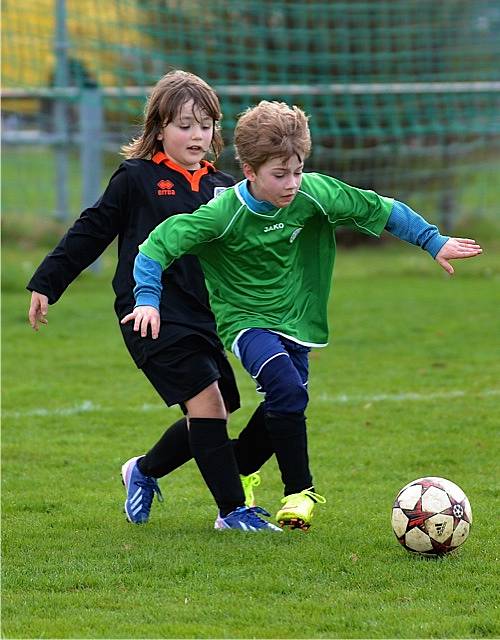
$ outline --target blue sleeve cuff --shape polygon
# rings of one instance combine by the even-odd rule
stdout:
[[[449,237],[441,235],[437,227],[429,223],[421,216],[405,204],[396,200],[395,199],[391,213],[385,228],[391,234],[401,239],[418,246],[425,250],[434,258],[443,246],[449,239]]]
[[[443,236],[438,233],[428,241],[425,246],[421,247],[426,250],[434,259],[441,249],[446,243],[450,238],[447,236]]]
[[[134,288],[135,306],[152,306],[159,310],[162,287],[161,279],[162,275],[162,266],[157,262],[141,253],[139,253],[135,260],[133,273],[136,284]]]

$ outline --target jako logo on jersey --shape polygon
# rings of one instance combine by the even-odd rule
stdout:
[[[161,179],[157,184],[158,190],[156,195],[162,196],[171,195],[175,195],[174,183],[167,179]]]
[[[302,228],[298,228],[294,230],[290,237],[289,242],[289,243],[293,243],[294,241],[302,230]]]
[[[270,231],[283,229],[284,228],[284,224],[282,223],[276,223],[276,224],[268,226],[264,228],[264,233],[266,233]]]

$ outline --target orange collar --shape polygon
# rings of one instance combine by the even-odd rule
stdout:
[[[186,169],[177,164],[172,160],[163,152],[159,151],[152,157],[152,161],[158,164],[163,163],[171,169],[180,173],[184,176],[191,186],[192,191],[197,192],[199,191],[199,186],[202,176],[207,174],[209,171],[216,171],[215,165],[205,160],[201,160],[201,168],[192,173]]]

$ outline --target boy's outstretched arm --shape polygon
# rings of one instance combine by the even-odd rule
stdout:
[[[454,275],[454,269],[448,260],[455,259],[462,259],[474,257],[482,253],[482,247],[474,241],[476,240],[464,238],[450,238],[442,247],[435,257],[436,262],[450,275]]]
[[[139,247],[139,252],[135,259],[133,273],[136,284],[134,289],[135,307],[133,311],[120,320],[122,325],[134,320],[134,331],[140,331],[141,337],[146,337],[150,327],[152,339],[156,339],[159,334],[161,317],[159,313],[162,290],[162,272],[176,259],[187,253],[196,253],[196,247],[217,237],[222,233],[225,227],[213,206],[209,204],[202,206],[191,214],[179,214],[171,217],[159,224]]]
[[[416,245],[427,251],[449,275],[453,275],[454,269],[448,260],[474,257],[482,253],[482,249],[475,240],[464,238],[452,238],[441,235],[437,227],[431,224],[405,204],[396,200],[393,204],[392,210],[385,227],[388,232],[401,239]]]

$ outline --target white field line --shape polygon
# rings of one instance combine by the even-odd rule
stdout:
[[[452,390],[448,391],[428,393],[422,393],[408,392],[396,394],[356,395],[351,395],[341,394],[336,396],[332,396],[324,392],[315,397],[315,401],[327,403],[346,404],[363,404],[381,402],[387,401],[392,402],[424,402],[436,399],[451,399],[463,397],[486,397],[500,395],[500,389],[486,389],[488,390],[476,391]]]
[[[324,392],[313,397],[312,401],[329,404],[351,404],[355,405],[382,402],[425,402],[436,399],[441,399],[445,400],[464,397],[471,397],[480,398],[500,395],[500,389],[488,389],[479,391],[454,390],[430,393],[419,393],[411,392],[395,394],[349,395],[345,394],[333,395]],[[165,411],[165,405],[147,403],[133,407],[123,407],[119,408],[102,406],[88,400],[74,406],[50,409],[44,408],[39,408],[23,411],[2,411],[3,418],[11,418],[69,416],[87,413],[102,413],[123,410],[143,413],[148,412]]]

